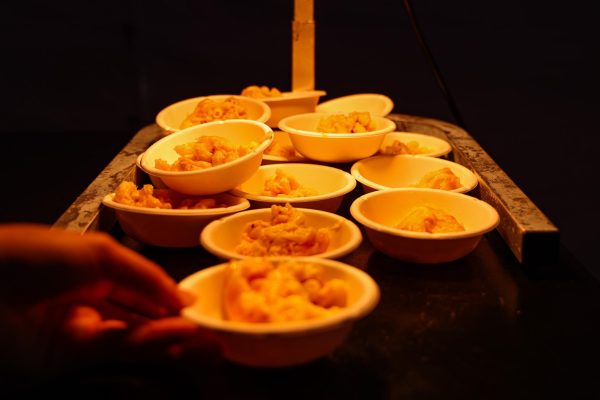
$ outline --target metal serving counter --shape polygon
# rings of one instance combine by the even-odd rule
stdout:
[[[351,398],[378,399],[418,398],[507,398],[592,397],[599,392],[600,370],[595,366],[600,358],[600,289],[598,284],[559,243],[558,230],[552,224],[464,130],[445,122],[403,115],[392,115],[400,130],[409,130],[444,137],[453,145],[453,159],[472,169],[479,177],[479,190],[472,194],[490,202],[501,214],[501,224],[497,230],[487,234],[474,252],[455,262],[434,266],[403,263],[375,251],[366,238],[358,249],[340,260],[364,270],[381,286],[381,302],[367,318],[358,322],[344,345],[328,357],[304,366],[280,369],[255,369],[224,363],[208,368],[200,365],[151,363],[120,365],[104,365],[64,378],[65,386],[74,391],[84,389],[117,396],[173,397],[177,395],[253,399],[278,398]],[[153,125],[143,128],[54,225],[83,232],[96,229],[108,231],[121,242],[162,265],[177,281],[200,269],[219,263],[218,259],[201,248],[169,249],[146,246],[126,236],[115,222],[110,212],[101,207],[99,200],[127,177],[141,182],[144,178],[135,168],[135,158],[161,135],[159,128]],[[358,187],[344,199],[340,214],[351,219],[347,207],[363,190]]]

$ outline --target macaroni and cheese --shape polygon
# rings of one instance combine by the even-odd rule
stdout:
[[[330,244],[332,232],[339,228],[339,224],[326,228],[318,228],[307,226],[304,213],[294,208],[289,203],[284,206],[272,205],[270,221],[258,220],[248,223],[243,232],[240,244],[234,250],[241,255],[250,256],[308,256],[322,253],[326,251]]]
[[[147,184],[138,190],[136,185],[132,182],[128,181],[124,181],[116,188],[113,200],[118,203],[139,207],[170,209],[200,209],[221,208],[228,207],[228,205],[220,203],[215,198],[189,197],[185,197],[172,191],[165,189],[156,189],[151,184]]]
[[[282,96],[281,91],[274,87],[270,88],[266,86],[261,86],[253,85],[247,87],[242,90],[241,95],[244,96],[260,99],[261,98],[277,97]]]
[[[259,194],[264,196],[285,197],[301,197],[317,195],[317,191],[313,189],[304,187],[292,176],[288,175],[281,169],[276,169],[275,177],[267,179],[264,183],[264,190]]]
[[[284,322],[306,320],[322,317],[337,312],[348,304],[348,287],[346,282],[338,278],[327,279],[321,266],[311,263],[303,263],[292,261],[273,262],[263,258],[252,258],[243,260],[230,261],[227,267],[223,300],[225,315],[228,320],[256,323]]]
[[[422,188],[429,188],[445,190],[453,190],[462,187],[462,184],[460,182],[460,178],[454,174],[450,168],[446,167],[441,169],[430,172],[423,176],[417,184],[413,185],[413,187]]]
[[[321,118],[317,126],[317,131],[327,133],[359,133],[372,131],[376,130],[376,125],[374,120],[372,120],[369,112],[352,112],[347,115],[337,114]]]
[[[268,155],[283,157],[289,159],[297,157],[297,152],[293,145],[284,144],[274,141],[265,149],[264,153]]]
[[[418,232],[439,233],[443,233],[463,231],[465,230],[464,226],[458,222],[454,216],[444,211],[428,206],[419,206],[411,209],[405,217],[395,226],[400,229]]]
[[[248,153],[252,148],[252,146],[236,146],[228,140],[224,138],[216,136],[201,136],[194,142],[182,144],[175,147],[175,151],[181,156],[172,165],[162,159],[155,160],[155,168],[168,171],[188,171],[199,170],[226,163],[234,160]]]
[[[394,140],[391,144],[384,147],[380,152],[381,154],[388,155],[397,155],[406,154],[413,155],[429,153],[433,150],[429,149],[431,148],[420,146],[417,141],[410,141],[405,143],[398,140]]]
[[[182,123],[180,127],[182,129],[195,125],[218,120],[237,119],[244,119],[248,118],[248,113],[242,104],[235,97],[229,97],[222,101],[216,101],[209,98],[203,100],[199,102],[191,114],[190,113]]]

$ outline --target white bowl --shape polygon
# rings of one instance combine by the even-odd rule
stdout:
[[[429,149],[429,151],[417,154],[422,156],[437,157],[442,157],[450,153],[452,149],[451,145],[446,141],[430,135],[408,132],[391,132],[386,134],[383,140],[379,151],[383,154],[385,147],[392,145],[393,142],[397,140],[405,144],[411,142],[417,142],[420,147]]]
[[[391,156],[380,155],[357,161],[351,168],[351,173],[357,181],[361,183],[365,192],[370,192],[374,190],[384,190],[394,188],[404,188],[411,187],[419,182],[422,177],[427,173],[447,167],[460,179],[461,187],[452,190],[452,192],[465,193],[473,189],[477,186],[478,182],[476,175],[467,168],[457,163],[437,158],[422,156],[405,155]]]
[[[158,176],[154,176],[146,173],[146,172],[143,168],[142,164],[142,160],[144,155],[144,153],[140,153],[136,159],[136,165],[139,170],[144,173],[149,177],[150,181],[154,188],[163,189],[168,189],[168,187],[162,181]]]
[[[261,209],[249,210],[216,220],[207,225],[201,234],[200,241],[203,247],[214,255],[224,259],[238,259],[247,257],[236,252],[235,248],[240,244],[243,232],[248,224],[258,220],[269,222],[271,218],[271,208],[262,208]],[[339,258],[348,254],[357,248],[363,239],[360,230],[352,221],[335,214],[319,210],[298,208],[305,216],[306,226],[316,228],[329,228],[339,223],[339,227],[332,232],[330,243],[326,251],[314,256],[324,258]]]
[[[298,321],[282,323],[248,323],[226,320],[223,315],[223,294],[225,263],[202,270],[182,280],[179,285],[182,289],[197,295],[197,302],[182,311],[183,316],[214,333],[223,345],[225,358],[235,363],[256,367],[279,367],[297,365],[307,363],[325,356],[333,351],[343,343],[356,321],[368,315],[379,302],[380,292],[376,283],[368,274],[347,264],[332,260],[317,258],[295,258],[294,261],[316,263],[324,268],[327,279],[340,278],[349,284],[349,305],[333,315],[305,321]],[[272,260],[286,260],[276,258]]]
[[[292,143],[298,152],[310,159],[325,162],[349,162],[368,157],[374,154],[378,151],[385,134],[394,130],[395,126],[394,122],[384,117],[372,116],[376,126],[376,130],[363,133],[325,133],[316,131],[317,125],[321,119],[330,115],[330,113],[310,113],[292,116],[282,119],[279,124],[279,128],[288,133]]]
[[[194,126],[167,136],[156,142],[147,149],[141,160],[142,169],[149,174],[160,178],[165,185],[178,192],[190,195],[206,195],[220,193],[232,189],[252,176],[261,164],[263,152],[273,140],[273,131],[263,123],[249,120],[227,120],[212,122]],[[249,146],[254,143],[259,143],[257,147],[237,159],[223,164],[200,170],[192,171],[167,171],[156,168],[154,163],[159,158],[171,163],[175,162],[179,157],[175,150],[175,146],[196,141],[200,136],[219,136],[227,139],[235,145]]]
[[[353,217],[364,226],[368,238],[375,248],[392,257],[403,261],[429,264],[449,262],[465,256],[475,249],[485,233],[494,229],[499,224],[499,215],[491,205],[468,195],[432,189],[408,189],[404,188],[371,192],[356,199],[352,204],[350,210]],[[395,227],[404,216],[415,206],[427,205],[438,208],[452,215],[464,226],[465,231],[446,233],[438,233],[416,232],[399,229]]]
[[[295,150],[287,132],[275,130],[272,145],[286,146],[290,148],[294,149],[295,153],[292,157],[288,156],[269,154],[267,152],[263,153],[263,159],[262,163],[267,164],[287,162],[307,162],[308,160]]]
[[[332,99],[317,105],[316,110],[318,112],[337,113],[347,113],[355,111],[364,112],[369,112],[373,115],[384,117],[388,115],[393,109],[394,105],[392,100],[388,97],[381,94],[365,93],[363,94],[355,94]]]
[[[293,207],[311,208],[335,213],[340,206],[344,196],[355,188],[357,182],[352,175],[337,168],[316,164],[292,163],[262,165],[255,174],[236,188],[230,191],[234,195],[246,198],[251,201],[253,207],[270,207],[274,204],[282,205],[289,202]],[[310,196],[300,197],[267,196],[259,194],[264,191],[264,182],[274,177],[277,169],[282,170],[285,174],[294,178],[304,187],[308,189],[314,189],[318,194]]]
[[[282,92],[282,96],[260,98],[259,100],[267,104],[271,111],[271,116],[266,122],[267,125],[271,127],[277,127],[280,120],[286,117],[299,114],[314,112],[320,97],[325,96],[327,92],[318,90],[311,91]]]
[[[271,111],[268,105],[260,100],[238,95],[211,95],[209,96],[196,97],[177,102],[166,107],[157,114],[156,123],[163,129],[165,134],[169,134],[181,130],[181,126],[183,122],[194,110],[199,102],[206,99],[210,99],[217,102],[221,102],[230,97],[237,99],[248,113],[248,119],[265,123],[271,116]]]
[[[230,205],[225,208],[201,209],[190,209],[186,210],[176,209],[164,209],[140,207],[122,204],[114,201],[114,192],[105,196],[102,201],[103,205],[114,210],[118,220],[124,232],[131,237],[143,243],[164,247],[193,247],[199,244],[198,239],[201,231],[211,221],[249,208],[250,204],[246,199],[226,194],[221,194],[213,196],[217,201]]]

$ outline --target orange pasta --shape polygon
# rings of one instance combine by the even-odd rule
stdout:
[[[270,221],[257,220],[247,224],[243,232],[240,244],[235,249],[238,254],[249,256],[310,256],[325,252],[330,244],[332,232],[339,228],[339,224],[328,228],[318,228],[306,225],[305,214],[288,204],[284,206],[272,205],[271,210],[271,217]]]
[[[264,183],[264,190],[259,194],[267,196],[290,197],[301,197],[310,196],[318,194],[316,190],[304,187],[292,176],[288,175],[280,169],[276,169],[276,175],[272,178],[267,179]]]
[[[444,211],[428,206],[419,206],[410,210],[406,216],[395,226],[400,229],[418,232],[437,233],[444,233],[464,231],[465,230],[464,226],[457,221],[455,217]]]
[[[242,91],[240,95],[259,99],[262,98],[278,97],[282,95],[281,91],[274,87],[270,88],[266,86],[261,86],[254,85],[246,87]]]
[[[361,133],[376,130],[375,122],[372,120],[369,112],[352,112],[347,115],[337,114],[321,118],[318,124],[317,129],[318,132],[331,133]]]
[[[220,102],[208,98],[199,102],[192,113],[190,113],[182,123],[180,127],[182,129],[195,125],[218,120],[237,119],[244,119],[249,117],[246,110],[240,102],[235,97],[229,97]]]
[[[346,282],[340,279],[325,279],[323,268],[315,264],[290,261],[275,263],[263,258],[251,258],[246,260],[230,261],[227,267],[223,301],[226,318],[230,320],[257,323],[264,323],[308,320],[325,316],[336,312],[347,305],[348,299],[348,288]]]
[[[139,207],[169,209],[204,209],[228,207],[228,204],[219,203],[215,198],[199,197],[185,197],[170,190],[166,189],[157,189],[148,183],[138,190],[136,185],[132,182],[123,180],[117,188],[113,200],[118,203]]]
[[[234,160],[248,153],[252,147],[240,146],[236,146],[228,140],[224,138],[216,136],[200,136],[197,141],[176,146],[175,150],[180,156],[172,165],[162,159],[155,160],[155,167],[162,170],[171,171],[188,171],[199,170],[226,163]]]
[[[439,170],[432,171],[423,176],[419,182],[412,187],[425,188],[429,188],[445,190],[453,190],[462,187],[459,177],[454,174],[450,168],[446,167]]]

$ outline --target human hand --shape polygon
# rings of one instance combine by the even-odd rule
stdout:
[[[0,320],[0,324],[10,327],[0,334],[0,350],[7,346],[13,357],[34,360],[39,364],[33,368],[45,368],[50,348],[52,363],[67,364],[76,360],[105,358],[112,353],[127,354],[147,354],[146,349],[161,350],[164,355],[179,355],[187,340],[193,342],[208,353],[215,353],[215,343],[192,323],[177,316],[181,308],[192,301],[190,296],[178,290],[177,284],[156,264],[118,243],[107,235],[100,233],[79,234],[60,230],[51,230],[45,226],[25,224],[0,225]],[[11,346],[10,340],[18,339],[21,346]]]

